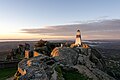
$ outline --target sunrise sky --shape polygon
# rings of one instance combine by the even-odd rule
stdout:
[[[92,39],[120,39],[120,0],[0,0],[0,39],[27,39],[32,40],[41,39],[73,39],[75,38],[75,34],[78,28],[79,29],[80,29],[82,34],[82,38],[87,40]]]

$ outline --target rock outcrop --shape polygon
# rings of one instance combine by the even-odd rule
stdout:
[[[65,47],[56,47],[51,53],[51,57],[43,55],[44,54],[39,55],[39,56],[27,59],[23,59],[18,65],[18,70],[15,75],[15,80],[17,79],[22,80],[28,80],[32,79],[33,80],[65,80],[64,76],[63,78],[63,73],[65,69],[67,70],[71,69],[76,70],[81,74],[82,74],[87,77],[85,78],[88,80],[115,80],[115,79],[104,72],[103,72],[105,69],[105,63],[102,57],[98,51],[94,49],[90,48],[74,47],[75,48]],[[62,70],[63,68],[63,72]]]
[[[16,79],[21,80],[31,80],[29,79],[36,80],[58,80],[59,76],[56,70],[55,71],[56,64],[57,66],[57,63],[54,58],[53,58],[47,56],[42,55],[28,59],[23,59],[18,65],[18,70],[15,75],[15,78],[13,79],[18,80]],[[62,79],[62,76],[61,77]]]
[[[63,48],[62,48],[59,47],[55,48],[51,54],[54,58],[62,64],[69,66],[73,66],[71,67],[75,68],[81,73],[89,77],[90,78],[92,78],[94,80],[115,80],[115,79],[104,72],[101,70],[105,70],[105,62],[102,57],[100,53],[95,49],[89,48],[76,47],[76,48],[63,47]]]

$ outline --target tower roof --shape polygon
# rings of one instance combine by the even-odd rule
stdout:
[[[80,32],[80,30],[77,30],[77,32]]]

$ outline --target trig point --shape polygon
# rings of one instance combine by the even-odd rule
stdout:
[[[76,37],[75,45],[80,46],[81,46],[81,35],[80,30],[77,30]]]

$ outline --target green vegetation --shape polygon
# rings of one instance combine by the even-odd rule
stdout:
[[[25,57],[23,55],[17,54],[16,53],[16,58],[19,60],[23,59]]]
[[[62,71],[60,67],[61,66],[56,66],[55,70],[58,72],[58,80],[62,80]]]
[[[8,78],[13,76],[17,70],[16,68],[6,68],[4,69],[0,69],[0,80],[6,80]]]
[[[85,76],[76,71],[68,71],[64,70],[63,75],[63,76],[65,79],[66,80],[91,80],[89,79]]]
[[[57,65],[55,69],[58,73],[58,79],[61,80],[62,80],[62,76],[65,80],[93,80],[89,78],[88,77],[83,75],[84,74],[80,74],[77,70],[72,69],[68,69],[68,70],[61,68],[63,67],[58,66]]]

